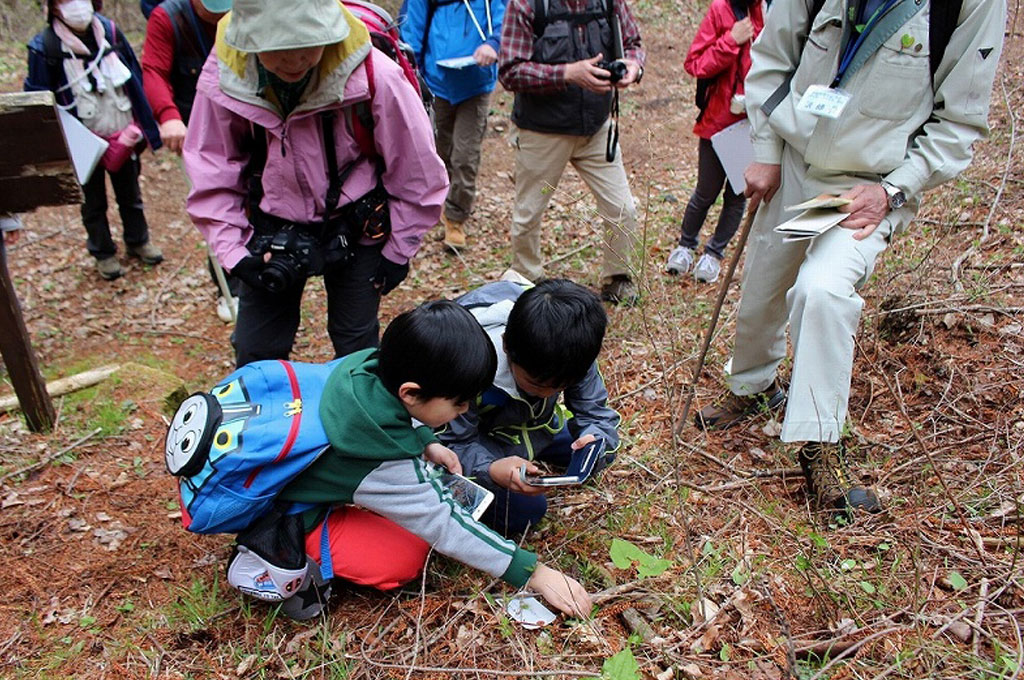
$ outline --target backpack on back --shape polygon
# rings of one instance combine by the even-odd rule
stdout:
[[[177,477],[183,524],[187,530],[197,533],[234,533],[244,530],[271,510],[279,492],[328,448],[329,444],[318,414],[319,404],[327,378],[344,358],[324,364],[300,363],[281,360],[258,361],[244,366],[228,376],[209,391],[193,394],[180,405],[171,422],[165,441],[165,460],[169,472]]]

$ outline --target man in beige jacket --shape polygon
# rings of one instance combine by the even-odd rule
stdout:
[[[850,476],[842,441],[855,347],[854,340],[864,300],[856,292],[868,280],[877,257],[914,218],[922,193],[956,176],[970,163],[972,142],[986,134],[989,101],[1003,39],[1006,11],[1005,0],[963,0],[959,12],[932,0],[775,0],[752,52],[752,66],[745,84],[747,110],[752,125],[755,159],[746,172],[747,196],[762,204],[752,227],[737,324],[734,354],[727,367],[730,395],[698,413],[698,426],[726,428],[759,411],[779,406],[787,398],[776,380],[777,365],[786,357],[786,324],[795,351],[781,440],[804,443],[798,454],[812,498],[824,509],[847,514],[855,507],[874,512],[881,508],[875,494]],[[850,213],[842,223],[809,240],[787,242],[772,229],[794,215],[784,208],[825,193],[852,200],[839,210]],[[943,34],[941,12],[946,11],[947,42],[932,38]]]

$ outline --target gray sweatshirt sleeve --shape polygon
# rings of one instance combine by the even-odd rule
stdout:
[[[589,434],[605,439],[608,453],[615,451],[619,445],[618,427],[621,416],[607,405],[608,394],[602,378],[595,362],[591,367],[583,380],[564,391],[564,403],[574,417],[569,423],[576,438]]]
[[[535,554],[518,548],[515,544],[473,519],[429,473],[426,465],[420,458],[383,462],[362,480],[353,497],[353,502],[390,520],[426,541],[439,552],[518,587],[524,585],[532,574],[537,559]]]

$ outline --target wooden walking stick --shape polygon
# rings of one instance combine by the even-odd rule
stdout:
[[[716,303],[691,380],[686,390],[686,399],[681,413],[675,424],[673,431],[675,436],[679,436],[688,419],[698,380],[704,366],[705,361],[719,318],[722,307],[741,255],[745,247],[753,220],[760,203],[760,199],[754,199],[750,203],[740,228],[739,236],[731,259],[720,285]]]

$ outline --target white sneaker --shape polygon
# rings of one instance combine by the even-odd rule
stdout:
[[[688,273],[694,262],[694,250],[683,246],[676,246],[670,253],[666,266],[666,272],[673,275]]]
[[[501,276],[500,281],[508,281],[527,286],[532,285],[532,281],[515,270],[509,267]]]
[[[217,316],[224,324],[232,323],[234,316],[232,313],[232,307],[236,315],[237,313],[239,297],[232,297],[232,305],[229,306],[228,300],[224,296],[220,296],[217,303]]]
[[[696,280],[707,283],[712,283],[718,280],[721,268],[720,260],[705,252],[699,259],[694,269],[694,276]]]

